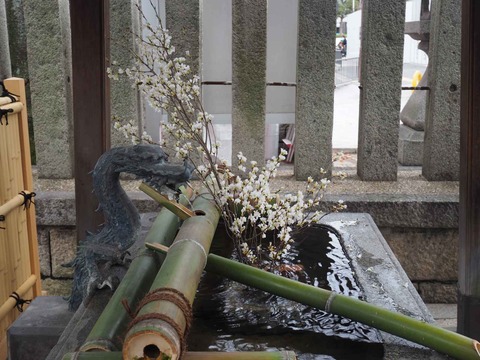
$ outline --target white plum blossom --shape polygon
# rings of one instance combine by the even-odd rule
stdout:
[[[311,176],[307,179],[305,190],[287,194],[282,197],[276,192],[271,191],[270,182],[277,174],[281,162],[286,159],[287,151],[282,149],[279,155],[271,158],[262,166],[255,161],[249,161],[241,152],[236,155],[238,174],[228,167],[226,160],[217,158],[220,142],[216,140],[212,125],[213,117],[204,110],[200,97],[201,85],[199,76],[192,73],[186,58],[190,58],[188,51],[184,56],[176,56],[170,33],[160,25],[156,27],[145,21],[144,32],[148,35],[143,39],[138,39],[138,49],[135,64],[121,67],[114,61],[112,67],[107,70],[108,76],[114,80],[124,77],[130,79],[132,85],[140,90],[155,110],[168,114],[168,122],[162,122],[162,132],[166,135],[163,146],[181,159],[190,158],[202,183],[211,194],[222,215],[242,261],[257,266],[271,265],[279,262],[289,251],[293,242],[293,234],[301,228],[320,221],[325,214],[316,210],[330,181],[326,178],[316,181]],[[152,138],[145,132],[139,132],[136,125],[130,121],[125,122],[115,121],[114,128],[136,143],[143,142],[152,143]],[[333,207],[333,211],[340,211],[347,206],[341,201]],[[325,171],[321,168],[320,175],[325,175]]]

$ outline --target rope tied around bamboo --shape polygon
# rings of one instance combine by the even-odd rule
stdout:
[[[22,299],[20,295],[16,292],[15,291],[11,294],[8,296],[12,298],[16,301],[15,305],[16,309],[20,312],[22,312],[24,311],[23,306],[26,304],[30,304],[32,300],[33,299]]]
[[[4,98],[8,99],[8,100],[0,102],[0,105],[16,103],[19,96],[8,91],[3,82],[4,81],[0,81],[0,86],[2,89],[0,96],[0,98]],[[8,115],[15,112],[18,112],[18,106],[14,107],[12,107],[0,108],[0,125],[4,125],[3,124],[2,118],[5,117],[5,125],[9,125],[8,119]]]
[[[153,319],[158,319],[164,321],[174,328],[180,338],[182,353],[183,355],[186,351],[186,339],[189,333],[193,316],[192,306],[187,298],[179,291],[176,289],[163,287],[165,288],[159,288],[149,292],[138,305],[137,309],[133,314],[126,301],[122,301],[122,303],[133,319],[127,328],[127,332],[135,325],[142,321]],[[170,317],[168,315],[157,313],[148,313],[143,315],[137,316],[140,311],[145,305],[155,301],[167,301],[176,305],[184,315],[185,319],[185,331],[183,332],[179,325]]]

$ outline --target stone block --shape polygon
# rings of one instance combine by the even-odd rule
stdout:
[[[400,164],[407,166],[421,166],[423,161],[423,153],[424,131],[418,131],[404,125],[400,125],[399,132],[398,156],[398,160]]]
[[[241,151],[248,161],[257,161],[259,165],[264,163],[265,114],[266,104],[266,35],[267,1],[263,0],[232,0],[232,7],[232,144],[233,163],[236,163],[236,154]]]
[[[458,287],[456,283],[425,282],[421,282],[418,284],[418,288],[419,293],[423,300],[427,303],[456,303],[457,301]]]
[[[51,267],[50,244],[50,235],[49,230],[45,229],[38,229],[37,233],[38,243],[38,249],[40,260],[40,265],[41,275],[47,277],[51,276]]]
[[[9,360],[31,360],[44,359],[57,342],[65,327],[73,316],[73,312],[69,312],[67,303],[61,296],[41,296],[34,299],[26,310],[10,327],[7,332],[9,355]]]
[[[400,86],[402,77],[405,16],[405,1],[364,0],[362,11],[362,37],[361,41],[362,57],[360,72],[361,78],[359,128],[357,173],[362,180],[373,181],[396,181],[397,174],[398,142],[393,140],[398,139],[401,90]]]
[[[61,265],[69,262],[74,259],[76,252],[77,244],[76,237],[76,233],[74,229],[52,229],[50,232],[50,242],[52,262],[52,276],[55,278],[59,278],[72,277],[73,273],[73,269],[64,267]]]
[[[319,172],[322,167],[331,176],[332,162],[331,153],[332,143],[335,75],[335,53],[332,47],[335,42],[335,35],[336,3],[332,1],[299,0],[297,72],[295,135],[295,175],[297,180],[305,180],[310,176],[317,179],[323,177]]]
[[[38,191],[35,199],[37,224],[44,226],[70,226],[75,225],[76,220],[75,219],[76,214],[75,205],[75,199],[74,192],[56,191]]]
[[[42,290],[46,291],[49,296],[59,296],[66,297],[70,295],[72,286],[72,280],[67,280],[53,279],[50,278],[46,279],[42,279]]]
[[[397,193],[391,194],[349,194],[333,195],[327,194],[324,199],[322,211],[330,211],[333,204],[340,199],[344,200],[348,207],[348,212],[362,212],[369,213],[374,219],[377,225],[381,228],[389,227],[394,228],[405,228],[446,229],[444,230],[458,228],[459,204],[459,200],[458,195],[439,194],[413,195],[404,195]]]
[[[458,231],[455,229],[447,230],[443,229],[439,230],[431,229],[387,229],[383,228],[382,233],[404,269],[412,281],[457,281],[457,276],[458,260],[457,256],[458,250]]]

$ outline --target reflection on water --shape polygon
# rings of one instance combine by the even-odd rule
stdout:
[[[195,318],[189,338],[189,349],[193,351],[251,351],[274,350],[294,350],[301,359],[383,359],[383,348],[379,343],[377,332],[367,326],[339,316],[328,314],[323,311],[272,295],[262,291],[210,274],[205,274],[200,285],[194,304]],[[308,229],[296,238],[297,242],[287,260],[288,264],[301,264],[305,270],[300,273],[286,275],[312,285],[357,298],[362,298],[361,290],[356,281],[336,234],[327,228],[318,226]],[[213,247],[212,252],[225,256],[228,250],[218,247]]]

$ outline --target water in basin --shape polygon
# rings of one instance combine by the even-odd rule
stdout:
[[[189,337],[189,351],[245,351],[290,350],[295,351],[299,359],[383,359],[383,349],[377,331],[363,324],[266,293],[212,274],[204,274],[194,304],[195,317]],[[338,237],[334,230],[321,226],[315,226],[306,230],[296,237],[297,242],[287,260],[288,264],[300,264],[305,270],[301,272],[291,273],[287,275],[303,282],[362,300],[362,291],[356,280]],[[211,251],[224,256],[229,252],[224,247],[218,245],[223,241],[215,241]],[[217,238],[223,237],[220,225]]]

